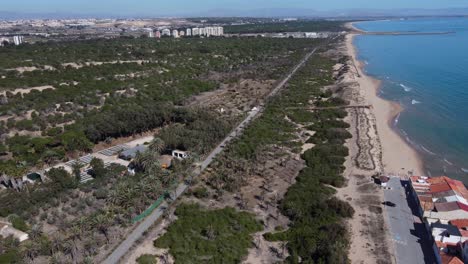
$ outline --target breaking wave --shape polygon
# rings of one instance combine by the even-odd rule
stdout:
[[[436,154],[432,152],[423,146],[421,144],[421,148],[428,153],[432,155],[436,155]]]
[[[401,85],[399,86],[403,88],[405,92],[409,92],[413,89],[412,88],[407,86],[403,84],[399,84]]]
[[[422,102],[412,99],[414,100],[411,101],[412,105],[419,104]]]

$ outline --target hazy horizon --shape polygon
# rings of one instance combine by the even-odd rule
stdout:
[[[207,0],[200,2],[183,0],[163,1],[139,0],[134,1],[116,0],[71,0],[67,1],[51,0],[42,1],[28,0],[20,0],[3,3],[0,9],[0,20],[2,16],[15,15],[34,15],[93,16],[129,17],[172,16],[240,16],[244,15],[249,16],[287,16],[289,11],[291,16],[318,15],[346,15],[347,13],[382,14],[400,13],[409,10],[420,10],[421,14],[450,9],[453,14],[468,14],[468,0],[454,0],[449,3],[436,0],[423,1],[419,0],[410,1],[400,0],[383,3],[379,1],[363,0],[351,1],[353,2],[339,0],[317,1],[291,0],[287,2],[275,0]],[[456,13],[457,9],[465,10],[461,13]]]

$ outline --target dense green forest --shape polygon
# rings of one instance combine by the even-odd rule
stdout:
[[[0,87],[7,92],[0,96],[0,114],[6,118],[0,122],[0,134],[10,134],[0,147],[4,154],[12,154],[13,160],[0,162],[0,171],[16,177],[32,166],[40,167],[66,160],[69,153],[82,153],[90,151],[94,143],[148,131],[165,125],[178,123],[190,117],[186,110],[180,107],[188,97],[207,91],[215,90],[223,83],[234,83],[243,78],[253,78],[257,80],[276,79],[318,41],[309,40],[234,39],[135,39],[121,38],[110,40],[97,40],[39,43],[33,45],[11,46],[0,49],[0,77]],[[14,88],[38,87],[47,86],[52,87],[41,91],[33,90],[28,93],[13,93]],[[37,67],[32,71],[21,72],[13,69],[19,67]],[[15,134],[23,131],[23,135]]]

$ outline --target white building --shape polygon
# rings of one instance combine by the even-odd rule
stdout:
[[[162,36],[170,36],[171,35],[171,31],[168,29],[163,29],[162,32]]]
[[[22,36],[14,36],[13,39],[15,45],[19,45],[23,43],[24,37]]]
[[[200,35],[200,29],[198,28],[193,28],[192,31],[192,35],[195,36],[196,36]]]
[[[317,38],[319,37],[317,33],[318,32],[307,32],[305,33],[304,33],[306,38]]]
[[[186,36],[192,36],[192,30],[189,28],[187,28],[186,31]]]
[[[214,35],[214,28],[212,27],[206,27],[205,29],[205,33],[207,37],[209,37],[213,35]]]
[[[181,37],[185,36],[185,31],[181,30],[180,32],[179,30],[179,36]]]
[[[202,36],[206,35],[206,31],[205,28],[200,28],[199,31],[199,35]]]
[[[7,38],[4,37],[0,38],[0,47],[4,46],[5,43],[10,43],[10,40]]]
[[[154,32],[153,31],[149,31],[148,33],[148,37],[150,38],[154,38]]]
[[[218,33],[219,35],[217,36],[223,36],[224,34],[224,28],[222,27],[218,27]]]
[[[172,36],[175,38],[179,38],[179,32],[178,31],[174,29],[172,32]]]

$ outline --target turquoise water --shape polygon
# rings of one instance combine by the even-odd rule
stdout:
[[[356,37],[354,43],[357,47],[359,59],[366,63],[365,71],[370,75],[383,81],[380,93],[381,97],[401,103],[405,109],[395,121],[395,127],[422,155],[428,175],[446,175],[468,182],[468,18],[435,18],[433,19],[420,19],[364,22],[356,23],[356,27],[368,31],[441,32],[453,32],[445,35],[366,35]]]

